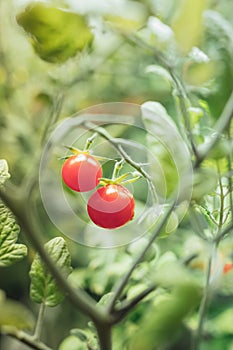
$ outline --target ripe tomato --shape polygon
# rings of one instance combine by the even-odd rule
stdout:
[[[92,194],[88,201],[87,210],[90,217],[93,222],[97,225],[104,228],[113,229],[121,226],[133,219],[134,214],[134,210],[135,204],[133,196],[129,190],[123,186],[119,184],[109,184],[100,188]]]
[[[84,153],[80,153],[70,157],[64,162],[62,169],[62,177],[66,185],[73,190],[80,192],[86,192],[91,190],[95,188],[98,184],[99,180],[102,176],[102,168],[99,162],[92,156],[88,154]]]

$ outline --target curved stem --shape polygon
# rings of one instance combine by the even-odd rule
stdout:
[[[229,196],[230,206],[231,218],[233,221],[233,187],[232,178],[230,175],[228,178]],[[227,158],[228,166],[228,170],[230,174],[232,171],[232,152],[229,152],[229,154]],[[227,133],[228,137],[228,138],[230,145],[230,151],[232,148],[232,140],[231,136],[230,127]],[[231,128],[231,125],[230,126]]]
[[[192,346],[192,350],[198,350],[199,346],[202,336],[204,321],[209,302],[209,292],[210,280],[211,272],[214,256],[216,252],[216,245],[214,244],[211,250],[210,256],[209,256],[207,269],[205,286],[201,303],[199,311],[199,317],[198,326],[193,338]]]
[[[216,244],[217,246],[223,238],[228,234],[229,234],[229,232],[233,230],[233,220],[230,224],[223,229],[219,231],[214,240],[214,241]]]
[[[110,143],[124,160],[124,161],[130,165],[140,173],[147,181],[152,192],[155,202],[157,202],[157,196],[155,188],[151,177],[141,166],[141,165],[136,162],[132,159],[131,158],[124,149],[119,143],[119,140],[112,137],[111,136],[105,129],[94,124],[90,122],[85,122],[84,125],[86,128],[95,130],[98,134]]]
[[[173,67],[168,67],[168,69],[177,89],[180,107],[184,122],[188,135],[190,142],[191,148],[197,160],[199,157],[199,155],[195,144],[193,135],[190,121],[190,117],[186,106],[187,98],[186,93],[182,84],[180,80],[177,76],[175,72]]]
[[[177,76],[175,72],[175,68],[173,64],[167,59],[163,52],[155,47],[148,44],[136,35],[127,35],[126,38],[140,47],[147,50],[151,51],[157,60],[160,65],[167,69],[177,89],[181,113],[182,113],[184,121],[188,134],[190,142],[191,148],[197,160],[199,159],[198,151],[194,141],[192,130],[190,122],[190,118],[186,106],[187,96],[181,81]]]
[[[174,208],[176,201],[174,201],[169,208],[149,239],[147,244],[143,250],[138,255],[126,274],[124,275],[114,287],[112,291],[112,297],[108,305],[108,310],[111,314],[113,310],[116,302],[118,298],[119,298],[129,279],[136,267],[141,261],[148,250],[155,239],[160,233],[171,213]]]
[[[117,323],[123,319],[137,304],[147,296],[156,289],[157,285],[153,284],[152,285],[148,287],[131,300],[127,300],[121,303],[121,305],[114,310],[115,323]]]
[[[57,95],[54,99],[53,104],[51,109],[50,114],[47,119],[46,126],[45,124],[44,130],[41,137],[41,146],[43,146],[45,142],[51,127],[52,126],[56,123],[61,113],[65,98],[65,95],[62,93]]]
[[[2,333],[7,336],[9,336],[16,339],[22,343],[29,346],[31,349],[40,350],[53,350],[50,347],[39,341],[34,339],[33,337],[26,333],[22,331],[15,329],[11,328],[13,329],[8,328],[10,329],[3,330],[3,332]]]
[[[224,192],[222,180],[221,175],[220,167],[218,163],[217,164],[218,173],[219,181],[220,196],[220,200],[219,217],[218,227],[219,231],[221,229],[223,225],[224,209]]]
[[[215,133],[212,138],[210,142],[206,145],[205,149],[199,150],[199,157],[196,161],[195,166],[197,168],[209,154],[214,147],[217,143],[218,142],[221,135],[228,127],[232,119],[233,115],[233,90],[219,118],[214,127],[215,131]]]

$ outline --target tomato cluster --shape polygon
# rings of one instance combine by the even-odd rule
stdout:
[[[87,207],[87,211],[90,218],[95,224],[103,228],[114,229],[124,225],[134,217],[134,209],[135,205],[134,198],[130,191],[116,180],[111,183],[106,183],[93,192],[88,201]],[[102,167],[98,160],[87,152],[78,151],[77,154],[70,156],[64,163],[62,167],[62,177],[65,184],[71,189],[78,192],[87,192],[92,190],[98,186],[102,177]]]

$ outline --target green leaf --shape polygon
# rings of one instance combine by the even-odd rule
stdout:
[[[209,320],[207,323],[206,327],[209,333],[216,335],[223,335],[227,334],[229,335],[233,335],[233,324],[232,320],[233,308],[229,306],[229,308],[220,313],[215,317]]]
[[[137,256],[146,246],[148,243],[148,239],[144,237],[142,237],[137,240],[133,242],[129,245],[127,249],[127,253],[133,257]],[[145,261],[150,261],[158,257],[159,253],[159,247],[154,243],[152,243],[149,248],[143,259]]]
[[[223,49],[228,51],[232,59],[233,55],[233,31],[232,24],[220,13],[216,11],[212,10],[207,10],[204,14],[204,23],[207,29],[209,35],[217,40],[221,39],[219,43],[217,44],[220,45]]]
[[[147,25],[151,32],[155,37],[159,43],[173,44],[174,42],[174,34],[171,28],[160,20],[159,18],[151,16],[152,17],[149,17]]]
[[[62,63],[71,57],[75,56],[78,52],[83,50],[92,43],[93,35],[89,28],[85,17],[75,13],[60,9],[41,3],[36,3],[28,6],[23,13],[20,13],[17,17],[17,21],[31,37],[31,43],[39,57],[46,61],[53,63]]]
[[[57,284],[38,254],[37,253],[32,264],[30,272],[31,283],[30,288],[30,295],[32,300],[37,303],[43,303],[48,306],[52,307],[62,302],[64,296]],[[64,276],[64,277],[68,277],[72,270],[71,265],[71,258],[67,247],[64,239],[60,237],[56,237],[45,244],[45,248],[50,256],[54,261],[57,267]]]
[[[179,285],[169,294],[164,297],[159,299],[155,305],[150,305],[148,312],[146,312],[138,330],[133,337],[129,349],[132,350],[138,350],[145,349],[150,350],[166,348],[174,339],[182,329],[182,323],[185,317],[196,307],[200,300],[201,295],[199,286],[195,282],[187,281],[183,281],[183,283]]]
[[[16,223],[14,218],[12,214],[7,207],[5,207],[3,203],[0,202],[0,267],[3,267],[11,265],[17,262],[27,255],[27,248],[24,244],[20,244],[16,243],[20,229]]]
[[[181,50],[185,53],[189,52],[193,46],[198,46],[202,33],[202,14],[205,9],[206,5],[206,0],[196,0],[195,3],[191,0],[185,0],[179,8],[179,12],[174,21],[172,27],[174,31],[176,38]]]
[[[109,301],[112,299],[113,295],[113,293],[111,292],[108,293],[102,296],[100,300],[98,301],[98,305],[99,305],[103,306],[108,305]]]
[[[88,350],[88,348],[87,344],[86,344],[77,337],[73,335],[72,335],[70,336],[69,336],[65,339],[63,341],[60,345],[58,349],[61,350]]]
[[[189,196],[191,192],[192,170],[190,160],[190,155],[186,146],[180,135],[174,122],[168,114],[166,110],[159,102],[149,101],[141,105],[142,117],[143,122],[147,131],[148,155],[148,160],[150,164],[150,173],[155,187],[158,194],[161,198],[165,198],[171,194],[182,185],[182,189],[186,186],[188,191],[183,191]]]
[[[215,170],[208,168],[203,168],[195,170],[194,174],[194,178],[193,189],[192,198],[198,201],[202,199],[204,195],[210,193],[216,188],[218,179],[217,177],[217,173]]]
[[[2,185],[10,176],[9,172],[8,171],[8,165],[6,161],[7,160],[1,159],[0,160],[0,185]]]
[[[173,211],[168,219],[166,224],[160,235],[160,237],[165,237],[175,232],[179,224],[179,219],[175,211]]]
[[[4,328],[5,327],[15,327],[19,329],[23,329],[32,330],[34,327],[35,321],[33,316],[30,310],[28,310],[25,306],[18,302],[11,300],[8,299],[3,302],[0,305],[1,312],[0,313],[0,327]]]
[[[81,329],[75,328],[77,329],[73,329],[70,331],[71,335],[74,335],[75,336],[83,342],[87,342],[88,338],[88,336],[85,331],[84,331]]]
[[[161,77],[162,78],[171,85],[173,84],[173,81],[171,76],[169,72],[164,68],[160,66],[156,65],[150,65],[146,67],[146,73],[152,73],[156,75]]]

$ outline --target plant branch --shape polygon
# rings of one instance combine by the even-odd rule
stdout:
[[[96,307],[96,303],[83,289],[79,288],[73,289],[68,282],[66,278],[62,275],[60,271],[56,266],[53,261],[44,248],[44,246],[40,238],[41,234],[37,230],[33,222],[27,207],[26,208],[27,199],[16,199],[16,196],[7,192],[0,188],[0,197],[6,205],[12,212],[16,217],[20,226],[23,230],[26,237],[30,241],[34,248],[39,254],[50,272],[70,301],[74,306],[80,309],[83,313],[87,315],[95,322],[107,322],[108,316],[100,307]]]
[[[123,301],[119,307],[116,307],[114,311],[115,323],[117,323],[123,319],[128,313],[130,311],[142,300],[147,296],[158,287],[154,284],[152,284],[152,285],[148,287],[140,293],[135,297],[130,300]]]
[[[155,188],[151,177],[141,166],[141,165],[136,162],[132,159],[131,158],[124,149],[119,143],[119,140],[112,137],[105,129],[94,124],[90,122],[86,123],[85,121],[84,126],[89,129],[92,129],[111,144],[125,161],[127,163],[130,165],[140,173],[147,181],[152,192],[154,198],[157,202],[157,196]]]
[[[205,286],[201,303],[199,311],[199,317],[198,326],[193,338],[192,349],[193,350],[198,350],[199,348],[199,344],[201,340],[202,336],[204,321],[209,301],[209,289],[211,272],[213,261],[214,255],[216,251],[216,245],[214,244],[211,250],[210,256],[209,257],[207,269]]]
[[[55,124],[59,117],[61,113],[65,98],[64,92],[60,94],[57,94],[59,95],[55,97],[53,103],[51,110],[47,119],[46,126],[45,124],[44,130],[41,137],[41,145],[43,146],[51,127]]]
[[[193,138],[192,130],[190,122],[190,118],[186,106],[187,96],[183,86],[180,80],[177,76],[175,72],[175,68],[173,64],[167,59],[163,52],[158,49],[154,46],[152,46],[137,36],[135,35],[126,35],[126,39],[144,49],[151,51],[160,65],[167,69],[177,89],[181,113],[182,113],[186,129],[189,137],[191,148],[197,160],[199,157],[198,151]]]
[[[97,332],[99,340],[100,349],[103,350],[111,350],[112,348],[112,325],[111,325],[108,323],[96,323],[95,325]]]
[[[230,175],[228,178],[229,196],[230,206],[231,218],[233,221],[233,187],[232,178]],[[229,154],[227,158],[228,166],[228,172],[231,173],[232,171],[232,151],[231,153],[232,145],[232,141],[230,129],[229,127],[228,134],[228,139],[230,143],[230,150]]]
[[[41,350],[51,350],[53,349],[49,347],[43,343],[39,341],[34,339],[31,335],[28,334],[23,331],[12,328],[13,329],[7,327],[6,330],[3,330],[2,334],[9,336],[16,339],[22,343],[32,348],[30,349]]]
[[[220,197],[220,204],[219,213],[219,217],[218,228],[221,229],[223,225],[224,209],[224,191],[222,181],[220,169],[218,162],[217,165],[219,181]]]
[[[233,115],[233,90],[219,118],[214,127],[215,131],[215,133],[212,138],[210,142],[206,144],[204,150],[203,148],[199,150],[198,151],[199,156],[194,165],[196,169],[207,157],[211,151],[217,143],[218,142],[221,135],[228,127],[232,119]]]
[[[219,231],[214,240],[214,242],[218,245],[223,238],[232,230],[233,230],[233,220],[230,224],[223,229]]]
[[[146,297],[157,288],[157,284],[152,283],[152,284],[148,286],[148,287],[133,298],[129,300],[124,300],[120,305],[116,305],[116,307],[114,311],[115,323],[117,323],[123,319],[127,314],[130,311],[142,300]],[[193,254],[186,257],[181,260],[181,263],[186,266],[194,259],[198,256],[196,253]]]
[[[194,207],[190,207],[189,212],[192,225],[195,226],[195,230],[198,235],[203,239],[205,240],[206,238],[204,234],[202,225],[200,221],[196,211],[195,209],[196,205],[192,206]]]
[[[160,222],[151,235],[146,246],[144,248],[139,254],[136,258],[132,265],[129,269],[127,273],[117,282],[113,288],[112,292],[113,294],[108,306],[108,309],[109,313],[112,313],[116,302],[118,298],[119,298],[127,283],[129,279],[136,267],[141,261],[148,250],[155,239],[160,233],[171,213],[174,208],[176,201],[174,201],[164,215]]]
[[[167,67],[172,78],[174,82],[178,92],[179,103],[181,112],[183,116],[184,123],[187,131],[190,142],[191,148],[197,160],[199,156],[197,148],[195,144],[193,135],[190,121],[190,117],[186,106],[187,96],[183,86],[180,80],[177,76],[175,72],[173,67]]]
[[[130,36],[126,36],[126,39],[139,46],[152,52],[157,60],[159,64],[168,70],[176,86],[179,93],[179,98],[181,111],[183,115],[189,136],[192,149],[196,157],[196,160],[194,166],[197,168],[209,154],[218,141],[221,135],[229,125],[231,121],[233,113],[233,91],[231,94],[224,108],[224,109],[215,126],[216,133],[210,142],[206,145],[204,149],[202,147],[196,148],[193,138],[188,114],[185,103],[186,99],[186,94],[182,85],[180,81],[177,77],[174,70],[174,66],[167,59],[162,52],[153,46],[149,45],[137,36],[133,35],[128,35]]]
[[[159,64],[165,68],[168,69],[172,66],[171,63],[166,57],[163,53],[163,52],[158,49],[154,46],[151,46],[151,45],[147,43],[138,36],[134,34],[128,34],[122,33],[123,37],[128,41],[140,47],[145,50],[152,52],[154,55]]]

